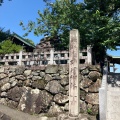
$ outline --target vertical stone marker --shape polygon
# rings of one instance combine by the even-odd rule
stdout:
[[[79,116],[80,111],[80,107],[79,103],[80,99],[79,80],[79,40],[80,36],[79,35],[79,31],[76,29],[74,29],[70,31],[70,37],[69,52],[69,117],[74,117],[72,118],[76,117],[75,118]]]

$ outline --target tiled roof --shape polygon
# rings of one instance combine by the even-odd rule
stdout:
[[[25,44],[31,47],[35,48],[35,45],[33,45],[28,42],[23,38],[17,34],[13,32],[12,36],[13,36],[21,41]]]

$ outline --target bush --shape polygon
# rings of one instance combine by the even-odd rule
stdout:
[[[0,47],[0,54],[4,54],[17,53],[22,49],[22,46],[14,44],[13,44],[11,40],[4,40],[6,41],[1,42]]]

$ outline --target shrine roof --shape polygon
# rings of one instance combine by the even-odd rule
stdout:
[[[120,56],[116,56],[108,55],[107,56],[110,61],[110,63],[113,63],[120,64]]]
[[[35,48],[35,45],[33,45],[28,42],[23,38],[17,34],[13,32],[12,36],[16,38],[25,44],[33,48]]]

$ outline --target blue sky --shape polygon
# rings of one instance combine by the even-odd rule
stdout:
[[[0,27],[5,28],[5,30],[6,30],[10,29],[12,33],[13,32],[14,32],[20,35],[20,37],[21,35],[22,37],[25,32],[26,31],[23,31],[21,26],[19,26],[20,21],[23,21],[23,23],[27,24],[29,20],[35,21],[38,16],[37,12],[38,10],[43,11],[44,7],[45,9],[45,5],[43,1],[44,0],[14,0],[10,1],[8,0],[4,0],[4,2],[0,8]],[[40,36],[38,37],[33,35],[35,34],[31,33],[25,38],[28,38],[34,41],[35,45],[36,44],[40,42],[40,39],[44,36]],[[114,56],[120,56],[120,50],[118,51],[112,51],[108,50],[107,53]],[[120,66],[116,65],[116,68],[119,68],[116,72],[120,72],[120,67]],[[78,0],[78,2],[79,2],[84,0]]]
[[[120,56],[120,50],[115,51],[107,50],[107,52],[109,55],[116,56]],[[114,72],[119,73],[120,73],[120,65],[119,64],[115,64],[115,68],[116,68],[118,69]],[[111,69],[111,73],[113,71],[112,67]],[[119,48],[120,48],[120,47],[119,46]]]
[[[26,31],[23,31],[21,26],[19,26],[20,21],[24,21],[22,22],[26,24],[29,23],[27,22],[31,20],[35,21],[38,16],[37,11],[39,10],[43,11],[44,7],[45,9],[45,5],[43,1],[44,0],[11,0],[13,1],[4,0],[4,2],[0,8],[0,27],[5,28],[5,30],[11,29],[9,30],[12,32],[14,32],[20,35],[20,37],[21,35],[22,37],[25,32]],[[43,36],[36,37],[32,32],[31,34],[28,34],[30,35],[25,38],[28,38],[34,41],[35,44],[39,43],[40,40]]]
[[[37,12],[39,11],[37,10],[43,11],[43,10],[45,7],[45,2],[44,4],[43,0],[14,0],[10,1],[8,0],[4,0],[4,2],[0,8],[0,27],[4,28],[4,26],[6,30],[10,29],[11,32],[14,32],[21,36],[23,36],[25,32],[26,31],[23,31],[21,26],[19,25],[20,21],[23,21],[24,25],[25,24],[29,23],[27,22],[31,20],[33,21],[36,21],[36,18],[39,17]],[[34,36],[34,34],[32,33],[30,34],[28,34],[30,35],[25,38],[28,38],[34,41],[35,44],[39,43],[40,39],[44,36],[38,36],[40,37]],[[79,2],[84,0],[77,0]],[[55,0],[51,0],[49,1],[53,1]]]

